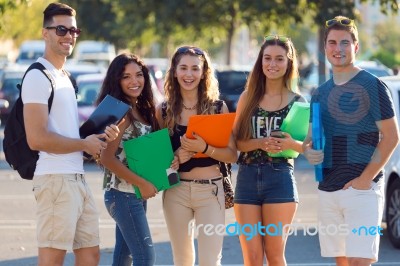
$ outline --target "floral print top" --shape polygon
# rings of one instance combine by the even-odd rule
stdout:
[[[256,109],[251,119],[252,131],[252,138],[262,138],[270,136],[271,130],[279,130],[281,126],[282,122],[287,115],[294,102],[300,100],[300,95],[296,95],[293,99],[288,105],[281,109],[276,111],[269,111],[262,109],[259,105]],[[260,149],[247,152],[241,152],[238,159],[237,164],[259,164],[268,162],[268,153]]]
[[[134,123],[127,128],[123,134],[122,139],[116,152],[116,156],[122,163],[128,167],[128,165],[125,152],[123,148],[123,142],[128,140],[148,134],[152,132],[152,126],[144,124],[138,121],[134,121]],[[118,177],[114,173],[107,169],[105,169],[104,174],[103,189],[109,190],[112,188],[118,190],[122,192],[135,193],[133,186],[125,181],[124,179]]]

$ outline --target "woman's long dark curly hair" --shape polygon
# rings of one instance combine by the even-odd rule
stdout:
[[[155,117],[155,107],[149,71],[147,67],[139,57],[133,54],[124,53],[117,56],[111,63],[108,69],[104,80],[98,97],[96,101],[96,106],[108,95],[110,95],[130,105],[131,105],[130,98],[125,95],[120,84],[126,65],[133,63],[138,65],[142,70],[145,82],[143,90],[139,97],[137,98],[136,107],[147,123],[151,125],[154,131],[159,129],[159,126]],[[129,112],[128,117],[131,123],[135,120],[131,112]]]

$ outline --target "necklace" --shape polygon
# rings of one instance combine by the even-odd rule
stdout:
[[[186,110],[194,110],[197,106],[197,102],[194,106],[190,107],[187,107],[182,101],[183,108]]]

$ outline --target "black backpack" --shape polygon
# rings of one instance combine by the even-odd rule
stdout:
[[[22,83],[27,73],[33,69],[38,69],[49,79],[52,89],[48,102],[48,108],[49,114],[53,102],[55,82],[47,69],[39,62],[35,62],[27,69],[22,79],[21,84],[16,85],[19,90],[19,97],[15,103],[11,110],[4,129],[3,149],[4,151],[6,160],[13,169],[18,171],[19,174],[23,179],[32,180],[36,168],[36,164],[39,157],[39,151],[31,150],[27,142],[24,123],[23,110],[23,103],[21,97],[22,87]],[[75,80],[74,80],[67,71],[67,74],[71,80],[71,81],[77,93],[77,88]]]

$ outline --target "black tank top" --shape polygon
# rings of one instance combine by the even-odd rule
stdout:
[[[209,157],[204,158],[192,158],[179,166],[179,172],[190,172],[193,168],[200,167],[206,167],[219,164],[219,161]],[[172,147],[174,152],[181,146],[180,139],[186,132],[188,126],[179,125],[175,125],[172,136],[170,136]],[[222,109],[223,103],[222,99],[214,102],[214,105],[216,109],[216,113],[220,113]],[[166,114],[166,104],[165,101],[162,105],[162,115],[165,120]]]
[[[198,167],[206,167],[218,164],[218,161],[209,157],[205,157],[207,158],[192,158],[179,166],[179,172],[190,172],[193,168]],[[170,136],[172,145],[173,151],[176,151],[181,145],[180,141],[180,137],[184,135],[186,133],[187,127],[188,126],[177,125],[175,128],[172,136]]]

